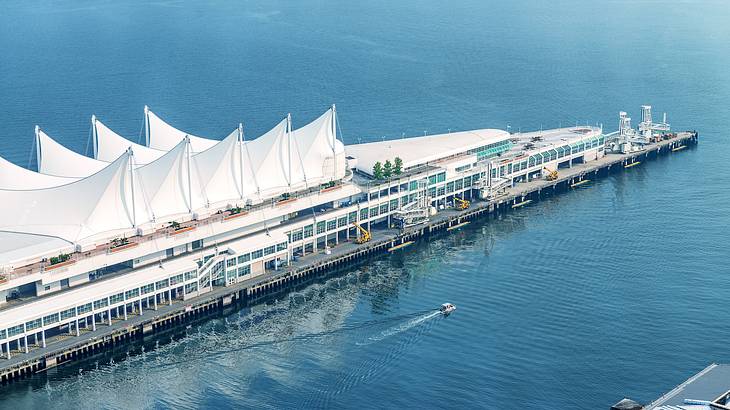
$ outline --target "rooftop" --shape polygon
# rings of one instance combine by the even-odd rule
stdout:
[[[396,156],[402,159],[404,169],[422,165],[486,145],[503,141],[510,138],[510,134],[505,131],[494,129],[482,129],[478,130],[454,132],[446,134],[423,136],[350,145],[345,146],[346,154],[357,159],[357,169],[369,174],[377,161],[384,162],[389,159],[391,163]]]

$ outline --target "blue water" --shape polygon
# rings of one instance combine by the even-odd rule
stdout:
[[[80,153],[86,149],[91,114],[134,141],[139,137],[144,103],[178,127],[196,134],[221,138],[243,120],[248,137],[258,136],[290,111],[297,127],[336,103],[346,143],[483,127],[529,129],[579,123],[602,123],[613,130],[619,109],[638,117],[639,104],[653,103],[657,115],[666,110],[675,129],[700,129],[700,147],[650,162],[568,193],[380,259],[271,303],[192,327],[186,336],[127,358],[69,369],[6,388],[0,407],[43,408],[251,407],[256,408],[393,408],[606,409],[625,395],[648,403],[711,362],[730,362],[728,237],[727,124],[730,119],[730,8],[725,1],[411,1],[139,1],[70,1],[25,2],[5,0],[0,7],[0,156],[27,165],[35,124]],[[457,304],[458,312],[446,319],[427,311],[446,300]]]

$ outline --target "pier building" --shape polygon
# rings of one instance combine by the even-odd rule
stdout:
[[[145,145],[134,144],[92,117],[93,158],[70,151],[36,128],[38,173],[0,159],[0,200],[4,205],[0,220],[0,353],[6,363],[21,363],[22,355],[32,356],[34,350],[46,352],[51,340],[67,340],[68,335],[82,339],[84,334],[179,303],[184,307],[226,289],[241,288],[256,294],[272,278],[291,279],[299,260],[316,254],[319,266],[335,250],[339,259],[359,254],[356,249],[399,249],[427,229],[436,229],[448,222],[448,229],[460,226],[462,218],[498,209],[509,203],[512,208],[526,204],[530,192],[579,183],[588,172],[637,159],[625,154],[611,154],[601,126],[579,126],[523,133],[484,129],[344,146],[337,135],[337,114],[334,106],[318,118],[295,129],[290,115],[255,140],[246,138],[240,125],[220,141],[193,136],[173,128],[145,107]],[[696,140],[697,133],[677,135],[656,132],[645,147],[645,154]],[[42,360],[57,361],[55,353]]]

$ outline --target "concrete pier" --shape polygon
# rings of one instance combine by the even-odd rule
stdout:
[[[315,251],[293,262],[288,266],[233,285],[214,288],[205,294],[183,301],[174,299],[170,294],[163,303],[148,301],[143,307],[142,300],[128,312],[125,304],[121,318],[118,311],[113,321],[111,311],[97,323],[95,315],[88,324],[76,322],[67,334],[47,338],[44,332],[33,340],[23,340],[23,350],[10,350],[10,344],[1,348],[6,357],[0,360],[0,382],[5,383],[64,364],[70,363],[132,340],[147,337],[179,325],[211,315],[231,306],[256,304],[263,299],[290,289],[350,264],[362,262],[366,257],[391,252],[407,251],[408,245],[420,239],[427,239],[432,233],[452,231],[464,226],[472,220],[492,214],[499,214],[530,205],[545,196],[571,190],[614,172],[629,171],[660,155],[679,155],[698,143],[698,133],[679,133],[672,138],[647,145],[645,150],[624,154],[608,154],[591,162],[576,164],[561,170],[556,180],[535,179],[509,188],[501,195],[490,200],[472,200],[470,208],[463,210],[447,209],[430,218],[428,223],[410,227],[403,230],[389,229],[372,230],[372,241],[361,245],[350,241],[341,241],[327,254]]]

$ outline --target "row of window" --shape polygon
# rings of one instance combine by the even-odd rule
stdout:
[[[232,258],[227,259],[226,263],[226,267],[230,268],[240,264],[246,263],[260,258],[274,254],[274,253],[286,250],[288,247],[288,242],[282,242],[275,245],[273,245],[260,249],[254,251],[249,253],[245,253]]]
[[[71,308],[62,311],[29,321],[25,323],[25,329],[30,331],[61,321],[80,315],[104,308],[144,294],[152,293],[155,289],[160,290],[183,282],[183,278],[187,280],[197,277],[197,270],[193,270],[173,276],[172,278],[150,283],[134,289],[119,293],[91,302]],[[9,328],[5,330],[0,330],[0,339],[11,337],[24,333],[24,325],[20,324]]]

